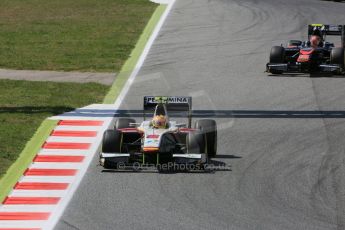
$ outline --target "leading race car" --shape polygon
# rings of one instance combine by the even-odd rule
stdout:
[[[154,166],[161,170],[168,169],[180,169],[182,165],[187,169],[198,169],[202,170],[210,157],[215,157],[217,150],[217,126],[215,121],[210,119],[204,119],[196,121],[194,128],[191,128],[192,118],[192,113],[191,109],[192,101],[192,97],[166,97],[144,96],[144,121],[140,123],[131,118],[119,118],[115,123],[114,129],[109,129],[104,132],[102,143],[102,151],[100,155],[100,164],[107,169],[141,169]],[[168,112],[185,113],[188,118],[188,124],[178,123],[169,119]],[[146,120],[147,113],[154,112],[152,119]]]
[[[287,47],[279,46],[275,46],[271,49],[269,62],[266,66],[266,71],[275,74],[289,73],[293,72],[298,73],[315,73],[326,72],[341,75],[345,73],[345,61],[344,57],[345,37],[345,25],[333,25],[313,24],[308,26],[308,41],[303,42],[299,40],[289,40]],[[326,41],[328,35],[337,36],[341,36],[341,46],[336,48],[333,43]]]

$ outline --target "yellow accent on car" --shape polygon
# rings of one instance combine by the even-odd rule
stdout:
[[[156,96],[154,99],[156,103],[161,103],[166,104],[168,100],[168,97]]]
[[[325,25],[321,24],[311,24],[311,26],[317,27],[321,27]]]

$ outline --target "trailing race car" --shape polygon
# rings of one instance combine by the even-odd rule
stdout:
[[[192,97],[166,97],[144,96],[144,121],[138,124],[133,118],[120,118],[116,120],[114,128],[104,132],[102,143],[102,151],[100,155],[100,164],[107,169],[123,169],[144,168],[147,166],[161,167],[163,165],[174,166],[197,166],[188,169],[202,169],[210,157],[215,157],[217,150],[217,126],[215,121],[210,119],[204,119],[196,121],[194,128],[191,128],[192,116],[191,108],[192,102]],[[169,119],[168,112],[185,113],[188,118],[188,124],[180,124]],[[147,113],[154,111],[152,120],[146,120]]]
[[[279,46],[273,46],[270,53],[270,58],[269,62],[266,66],[266,71],[275,74],[281,74],[286,72],[305,73],[327,72],[335,74],[345,74],[345,68],[344,51],[345,43],[345,25],[331,25],[313,24],[308,26],[308,41],[303,42],[299,40],[289,40],[287,47]],[[333,43],[326,41],[327,35],[340,36],[341,38],[341,47],[335,47]]]

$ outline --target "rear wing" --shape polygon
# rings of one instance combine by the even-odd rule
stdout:
[[[345,25],[333,25],[315,24],[312,24],[308,25],[308,38],[311,36],[314,30],[315,29],[319,29],[323,34],[324,35],[337,36],[341,36],[342,47],[345,47]]]
[[[144,120],[146,117],[146,113],[154,111],[157,104],[165,104],[168,112],[186,112],[188,117],[188,127],[191,127],[192,111],[192,97],[174,96],[144,96],[144,101],[143,105],[144,113]]]

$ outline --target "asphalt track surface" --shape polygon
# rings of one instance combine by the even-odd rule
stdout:
[[[270,76],[264,72],[270,47],[290,39],[306,37],[307,23],[345,23],[345,4],[313,0],[211,0],[177,0],[130,91],[122,105],[122,109],[141,109],[143,95],[193,95],[193,109],[220,110],[230,110],[229,118],[217,118],[219,130],[218,158],[214,159],[215,164],[226,164],[232,170],[206,174],[196,173],[159,174],[155,173],[107,173],[102,171],[95,158],[76,193],[57,226],[57,230],[76,229],[254,229],[260,230],[293,229],[315,230],[322,229],[345,229],[345,174],[344,157],[345,118],[326,118],[322,115],[311,118],[301,118],[288,115],[277,118],[273,115],[278,111],[337,111],[344,114],[345,106],[345,78],[299,75]],[[267,116],[244,118],[231,116],[231,110],[241,110],[250,112],[264,111]]]

